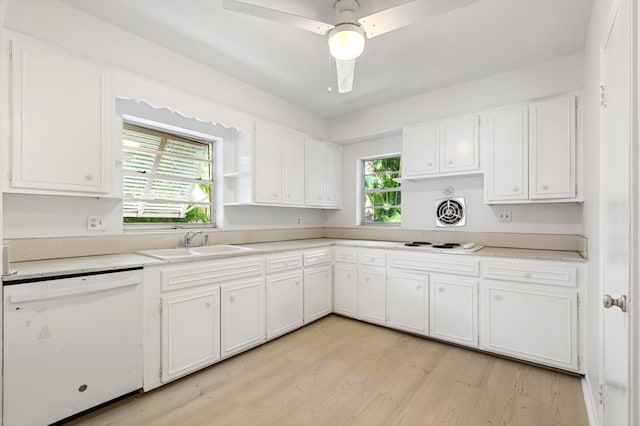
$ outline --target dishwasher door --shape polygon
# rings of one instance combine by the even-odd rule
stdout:
[[[38,425],[49,424],[138,389],[142,387],[143,370],[142,333],[143,328],[142,307],[142,270],[132,270],[4,286],[4,425]]]

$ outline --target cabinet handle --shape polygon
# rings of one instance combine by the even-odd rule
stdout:
[[[318,200],[322,200],[322,196],[320,196],[319,195]]]
[[[290,194],[286,194],[286,197],[290,199],[291,197],[291,195]]]
[[[295,282],[296,287],[297,286],[299,286],[299,282],[297,279]]]
[[[529,279],[531,278],[531,274],[529,272],[525,272],[523,275],[524,278]]]
[[[502,301],[503,297],[500,295],[495,295],[494,298],[494,300],[500,302],[498,301]]]
[[[428,162],[427,165],[428,167],[432,167],[433,163],[432,162]]]
[[[85,177],[86,180],[89,181],[93,181],[95,178],[96,177],[92,174],[87,174]]]
[[[445,292],[445,289],[443,287],[439,287],[438,290],[439,293],[441,293]]]
[[[368,282],[369,281],[369,277],[367,276],[364,278],[365,282]]]
[[[327,197],[327,200],[330,201],[331,199],[331,197]]]
[[[549,186],[545,184],[542,184],[541,187],[542,190],[548,190],[549,188]]]
[[[351,279],[351,274],[349,274],[345,277],[348,279]]]
[[[448,160],[447,164],[450,165],[454,164],[453,163],[453,161],[452,160]]]
[[[422,289],[422,285],[420,284],[419,283],[416,287],[417,290],[421,290]]]
[[[512,189],[513,192],[517,192],[519,191],[519,187],[514,186]]]
[[[230,303],[231,302],[234,302],[235,300],[237,295],[235,294],[231,294],[229,298]]]
[[[206,305],[206,307],[207,309],[211,307],[212,306],[212,302],[209,300],[208,300],[205,305]]]

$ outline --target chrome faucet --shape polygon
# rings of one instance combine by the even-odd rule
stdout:
[[[200,230],[189,230],[185,233],[184,238],[184,246],[186,247],[190,247],[195,236],[204,232]]]

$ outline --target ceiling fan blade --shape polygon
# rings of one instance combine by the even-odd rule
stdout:
[[[354,76],[355,68],[355,59],[351,60],[342,60],[336,59],[337,80],[339,93],[346,93],[351,91],[353,87]]]
[[[273,21],[290,25],[319,34],[324,35],[335,26],[309,18],[300,16],[275,9],[268,8],[235,0],[222,0],[222,5],[225,9],[262,18]]]
[[[477,2],[477,0],[415,0],[369,15],[358,20],[366,34],[368,39],[414,23],[422,20],[428,17],[440,14]]]

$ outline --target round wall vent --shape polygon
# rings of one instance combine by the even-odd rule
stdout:
[[[447,198],[436,202],[436,226],[441,227],[445,227],[464,226],[466,223],[465,204],[463,198]]]

